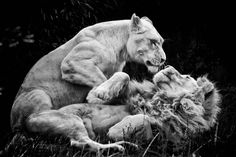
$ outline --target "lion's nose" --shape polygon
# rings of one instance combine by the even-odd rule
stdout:
[[[167,65],[163,68],[169,68],[170,66],[171,65]]]
[[[161,59],[160,63],[163,64],[165,64],[163,63],[167,60],[162,58]]]
[[[161,49],[160,54],[160,59],[161,57],[160,63],[163,64],[164,64],[165,60],[166,62],[166,57],[165,53],[163,49]]]

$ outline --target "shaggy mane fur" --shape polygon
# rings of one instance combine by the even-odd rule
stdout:
[[[219,106],[220,100],[220,96],[217,90],[212,82],[210,82],[205,76],[197,79],[198,88],[195,92],[191,93],[184,94],[174,98],[169,98],[165,91],[157,91],[150,99],[146,99],[142,94],[137,94],[133,96],[129,99],[129,103],[133,114],[141,113],[146,114],[150,117],[151,122],[158,126],[159,130],[164,132],[170,140],[175,142],[190,135],[196,135],[196,133],[202,132],[208,130],[215,124],[217,119],[217,115],[220,110]]]

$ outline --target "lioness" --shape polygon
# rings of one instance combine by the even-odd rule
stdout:
[[[40,113],[45,111],[54,110],[54,114],[48,114],[48,121],[57,119],[58,114],[62,114],[56,109],[72,104],[85,102],[86,96],[89,103],[99,100],[103,101],[109,99],[110,96],[107,90],[106,90],[100,85],[112,76],[116,72],[121,71],[127,61],[135,61],[146,65],[150,72],[155,73],[158,71],[160,65],[162,65],[166,59],[165,53],[162,48],[163,39],[154,27],[149,19],[145,17],[140,18],[134,14],[133,15],[130,20],[125,20],[105,22],[100,23],[87,27],[82,30],[74,37],[63,45],[41,58],[32,68],[27,75],[17,95],[11,110],[11,126],[13,130],[21,129],[24,124],[25,119],[34,113]],[[88,92],[95,87],[92,93],[87,97]],[[33,129],[35,127],[31,124]]]
[[[74,104],[63,107],[58,110],[53,110],[32,114],[27,120],[26,127],[33,132],[60,134],[71,138],[71,144],[79,147],[88,146],[91,151],[97,151],[106,148],[117,148],[120,150],[125,150],[120,144],[125,143],[124,141],[108,144],[101,144],[92,140],[98,135],[105,132],[112,139],[119,140],[123,140],[124,137],[128,137],[132,134],[140,133],[144,135],[144,138],[149,139],[153,137],[152,132],[151,125],[156,125],[160,131],[165,132],[170,139],[175,141],[185,136],[187,132],[194,133],[206,130],[213,126],[216,120],[216,116],[219,111],[218,103],[220,99],[217,91],[213,84],[205,77],[201,77],[196,80],[188,75],[182,75],[176,70],[170,66],[154,75],[153,82],[145,81],[141,83],[130,81],[128,75],[122,72],[117,72],[103,85],[110,89],[110,94],[118,92],[121,96],[124,93],[128,94],[128,97],[121,97],[120,99],[124,98],[124,105],[81,104]]]

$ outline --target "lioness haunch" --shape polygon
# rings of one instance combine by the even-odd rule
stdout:
[[[218,104],[220,99],[219,95],[214,85],[205,77],[201,77],[196,80],[188,75],[182,75],[172,67],[170,66],[154,75],[153,82],[145,81],[141,83],[134,81],[130,81],[128,75],[122,72],[115,73],[108,81],[103,83],[101,86],[110,92],[108,93],[114,96],[112,99],[119,97],[125,105],[120,105],[84,104],[75,104],[63,107],[56,111],[51,110],[31,115],[26,124],[31,131],[45,133],[51,131],[55,134],[62,134],[69,137],[72,145],[80,147],[85,146],[89,146],[90,150],[95,151],[106,148],[117,148],[120,150],[125,150],[120,144],[125,143],[122,139],[127,138],[132,134],[142,133],[147,140],[153,137],[151,125],[155,125],[166,134],[169,139],[175,142],[186,136],[186,131],[194,134],[198,132],[207,130],[215,124],[217,114],[219,110]],[[107,144],[103,144],[93,141],[96,136],[105,132],[109,138],[120,141],[115,143]],[[129,95],[125,97],[124,93]],[[53,119],[50,117],[57,117]]]

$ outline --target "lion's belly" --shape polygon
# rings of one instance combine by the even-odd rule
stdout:
[[[129,114],[126,110],[126,106],[124,105],[120,105],[122,106],[110,106],[103,108],[98,109],[94,111],[93,112],[92,119],[92,124],[93,130],[97,133],[106,132],[109,128],[122,120],[125,116],[129,115]]]

